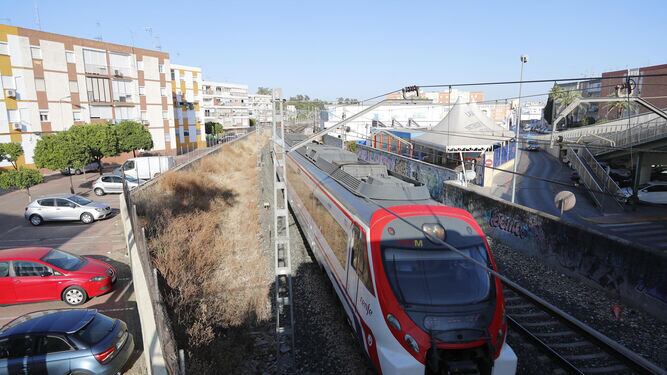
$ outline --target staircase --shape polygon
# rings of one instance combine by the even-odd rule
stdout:
[[[567,147],[567,154],[570,160],[572,168],[578,172],[580,178],[580,182],[586,187],[589,194],[594,203],[603,213],[622,212],[623,207],[620,201],[623,197],[623,193],[621,189],[611,177],[607,173],[605,169],[598,163],[594,156],[586,146],[580,147]]]

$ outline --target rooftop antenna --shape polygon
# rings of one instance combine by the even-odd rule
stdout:
[[[149,26],[144,28],[144,30],[148,33],[151,38],[154,38],[155,44],[155,48],[160,51],[161,51],[162,47],[160,42],[160,38],[156,33],[154,36],[152,27]]]
[[[97,40],[101,42],[103,39],[101,33],[101,24],[99,21],[95,23],[97,28],[98,34],[95,38]]]
[[[34,3],[35,13],[37,27],[41,32],[41,22],[37,2],[36,0],[32,3]]]

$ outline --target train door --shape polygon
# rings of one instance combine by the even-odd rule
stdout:
[[[354,306],[357,306],[357,293],[359,277],[355,268],[358,257],[354,250],[359,248],[358,242],[362,239],[359,238],[360,234],[358,227],[352,223],[348,243],[349,252],[348,253],[349,256],[347,270],[347,283],[346,288]]]

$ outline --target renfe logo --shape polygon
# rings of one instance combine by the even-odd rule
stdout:
[[[366,313],[366,315],[372,315],[372,310],[370,306],[363,298],[364,297],[360,297],[360,301],[362,306],[362,308]]]

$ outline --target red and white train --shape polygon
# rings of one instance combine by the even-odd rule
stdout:
[[[361,162],[352,152],[313,143],[287,154],[287,183],[290,203],[317,260],[327,273],[363,348],[380,374],[441,374],[453,373],[514,374],[517,358],[505,342],[507,327],[504,316],[504,302],[500,280],[465,257],[430,240],[424,233],[439,238],[492,269],[496,267],[483,232],[468,212],[440,204],[432,199],[425,187],[389,174],[384,165]]]

